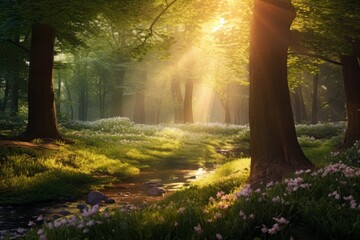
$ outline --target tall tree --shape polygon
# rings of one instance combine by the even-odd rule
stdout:
[[[301,149],[297,140],[291,106],[287,78],[287,55],[290,37],[290,26],[295,16],[295,11],[290,1],[268,0],[255,0],[251,29],[250,46],[250,104],[249,109],[251,153],[251,169],[249,182],[269,181],[278,179],[298,169],[303,169],[312,168],[313,164],[306,158]]]
[[[55,28],[49,25],[41,24],[35,24],[32,29],[31,49],[30,60],[29,84],[28,97],[28,124],[25,132],[25,136],[31,138],[61,138],[60,134],[57,128],[55,104],[54,99],[53,75],[54,57]]]

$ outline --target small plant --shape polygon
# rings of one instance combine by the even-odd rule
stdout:
[[[44,142],[43,139],[39,138],[35,138],[37,139],[34,139],[33,138],[32,143],[37,144],[42,144]]]

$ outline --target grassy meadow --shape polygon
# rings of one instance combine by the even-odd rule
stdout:
[[[315,171],[300,171],[281,182],[264,183],[260,188],[253,188],[245,183],[249,174],[250,159],[245,155],[249,147],[249,130],[247,126],[240,126],[217,124],[165,125],[150,126],[146,125],[137,125],[125,118],[111,118],[88,123],[78,122],[61,123],[61,131],[66,138],[73,140],[73,144],[56,143],[56,149],[11,148],[0,148],[1,169],[0,180],[1,204],[24,203],[80,195],[92,189],[100,189],[107,184],[136,176],[141,170],[155,168],[216,167],[215,172],[166,198],[158,203],[142,209],[106,211],[100,211],[97,205],[80,215],[68,217],[45,223],[40,227],[33,227],[23,238],[30,239],[208,239],[360,239],[360,143],[347,150],[338,151],[337,147],[341,142],[345,126],[344,123],[334,123],[297,126],[298,139],[305,153],[318,167]],[[2,131],[2,135],[9,136],[10,132]],[[218,153],[220,149],[227,150],[225,154]],[[34,144],[43,144],[39,138]]]

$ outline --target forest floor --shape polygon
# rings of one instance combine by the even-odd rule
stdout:
[[[74,140],[73,144],[56,143],[53,149],[42,148],[40,140],[36,140],[29,146],[13,147],[14,143],[0,148],[0,204],[31,203],[84,194],[89,191],[99,189],[136,178],[142,171],[160,172],[167,169],[179,169],[189,167],[206,169],[211,167],[216,169],[214,173],[206,173],[204,178],[185,186],[159,202],[144,208],[120,208],[113,210],[102,210],[96,205],[82,213],[60,218],[40,225],[29,222],[32,227],[30,231],[21,229],[17,230],[21,236],[26,232],[24,239],[206,239],[360,239],[360,193],[357,186],[360,185],[360,143],[347,150],[340,151],[335,148],[343,139],[344,123],[334,123],[315,125],[297,125],[298,140],[307,157],[318,166],[318,170],[298,172],[281,182],[266,183],[256,190],[245,184],[249,174],[250,160],[247,156],[249,145],[249,126],[240,126],[216,124],[168,125],[151,126],[147,125],[137,125],[126,119],[116,118],[88,123],[75,122],[63,124],[61,130],[65,137]],[[6,233],[0,231],[0,237],[4,238]]]

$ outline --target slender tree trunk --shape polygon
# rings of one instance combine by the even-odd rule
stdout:
[[[134,116],[134,121],[135,123],[144,124],[145,122],[145,96],[143,91],[145,90],[141,89],[136,93],[135,101]],[[143,83],[145,83],[147,78],[147,71],[142,71],[139,73],[140,81]]]
[[[46,138],[57,139],[61,138],[60,134],[57,127],[57,123],[55,106],[53,80],[53,71],[55,32],[55,28],[49,25],[41,24],[35,24],[32,29],[31,49],[28,92],[28,125],[25,133],[25,137],[30,139],[39,138]]]
[[[316,124],[317,122],[318,103],[318,81],[319,77],[317,73],[313,78],[313,83],[312,100],[312,111],[311,122],[312,124]]]
[[[192,123],[194,122],[193,117],[192,101],[193,91],[193,80],[190,78],[188,78],[185,85],[185,91],[184,106],[184,110],[183,108],[184,113],[183,118],[184,116],[184,123]]]
[[[125,70],[121,70],[117,73],[115,87],[115,91],[113,107],[113,116],[117,117],[122,117],[123,115],[123,105],[122,107],[123,101],[124,88],[123,84],[125,79],[125,75],[126,71]]]
[[[61,114],[61,96],[62,86],[62,82],[61,69],[59,69],[58,72],[58,79],[56,93],[56,99],[57,97],[56,106],[56,111],[59,117]]]
[[[71,91],[70,89],[67,81],[65,77],[64,79],[64,84],[67,95],[67,98],[69,102],[70,110],[70,119],[73,120],[74,118],[74,112],[73,107],[72,96]]]
[[[9,94],[11,85],[11,81],[9,77],[9,75],[11,75],[10,71],[9,69],[6,75],[5,81],[5,85],[4,94],[1,106],[1,111],[4,112],[6,111],[4,110],[6,110],[9,98]]]
[[[86,65],[80,65],[80,72],[81,74],[80,79],[78,79],[80,82],[79,102],[78,111],[78,116],[79,120],[83,121],[87,121],[88,117],[88,91],[87,72]]]
[[[302,123],[306,122],[306,118],[307,119],[305,106],[302,94],[302,90],[301,85],[300,85],[296,87],[295,92],[293,95],[294,99],[294,105],[295,119],[297,123]]]
[[[11,56],[12,62],[11,71],[12,71],[11,75],[12,75],[10,91],[10,115],[15,117],[18,113],[19,97],[19,87],[20,73],[19,75],[20,69],[20,64],[21,60],[18,55],[13,55],[15,56]],[[20,44],[20,36],[16,36],[14,40],[16,43]]]
[[[174,107],[174,111],[175,117],[174,122],[177,123],[182,123],[183,121],[183,109],[182,107],[183,103],[183,99],[181,91],[180,81],[175,77],[173,77],[171,81],[171,89]]]
[[[360,87],[360,69],[358,60],[356,56],[346,55],[348,56],[341,56],[344,84],[347,115],[347,126],[345,134],[345,138],[343,143],[344,147],[350,147],[358,140],[360,140]]]
[[[105,108],[106,90],[105,81],[104,70],[100,70],[98,85],[98,89],[99,111],[100,118],[105,118]]]
[[[298,169],[303,169],[312,168],[313,165],[304,155],[298,143],[295,131],[294,123],[287,80],[287,53],[289,42],[290,32],[289,28],[295,16],[295,11],[290,1],[286,2],[274,0],[255,0],[251,30],[250,51],[250,100],[249,106],[251,153],[251,169],[249,183],[266,182],[279,179]]]
[[[229,100],[221,100],[221,103],[224,109],[225,118],[224,121],[225,124],[230,124],[231,122],[231,117],[229,104]]]

